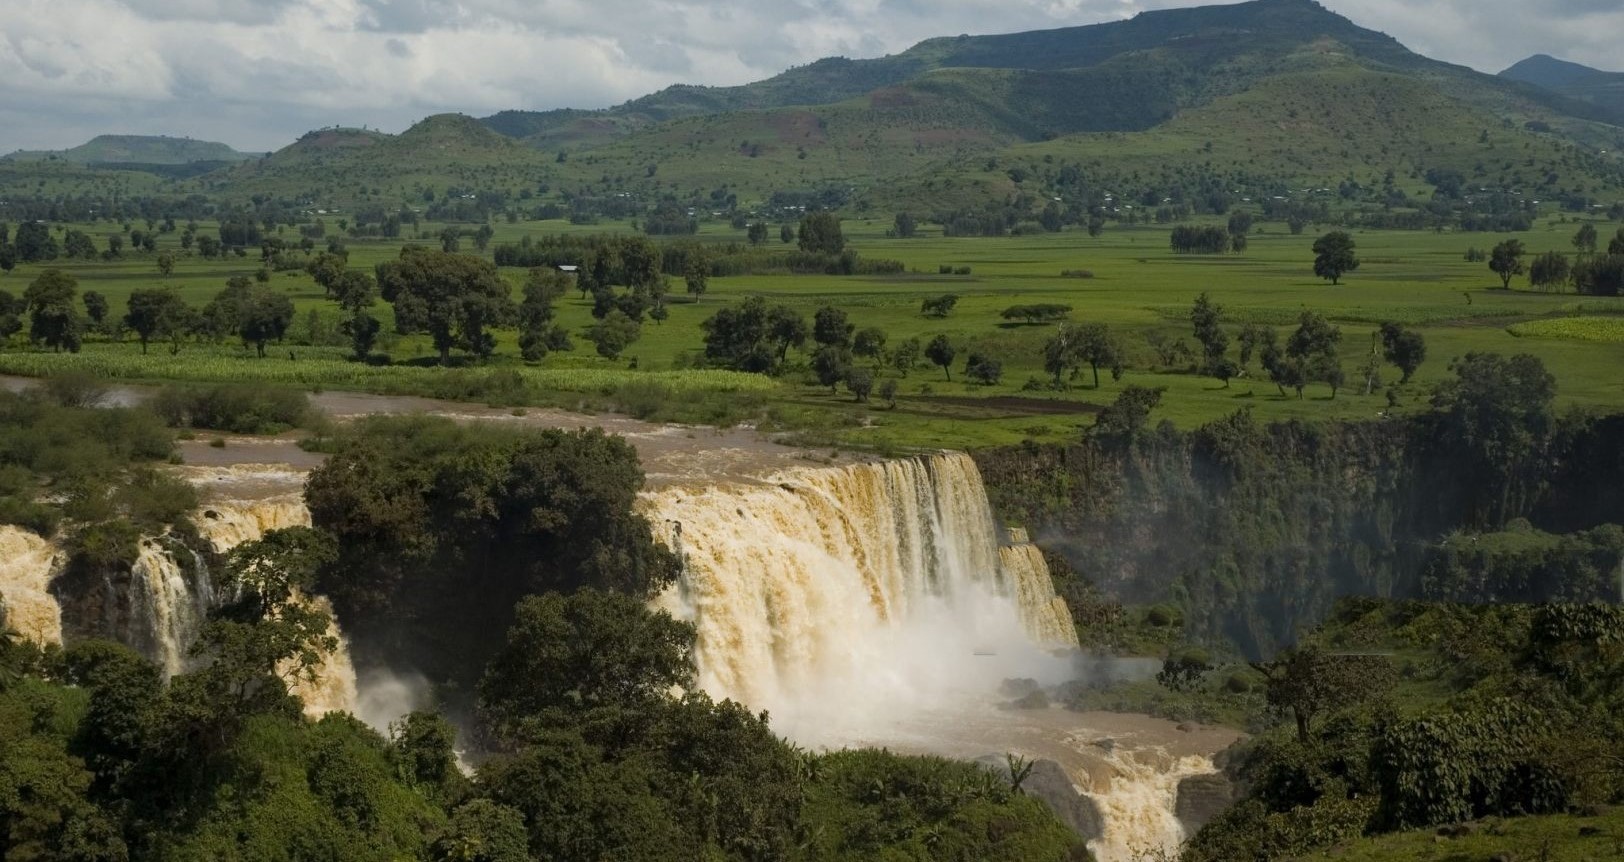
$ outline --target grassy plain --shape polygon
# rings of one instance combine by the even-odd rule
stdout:
[[[1499,235],[1400,231],[1355,231],[1362,266],[1333,287],[1311,273],[1313,229],[1294,237],[1279,223],[1262,223],[1243,256],[1174,255],[1167,246],[1168,226],[1114,226],[1095,239],[1080,231],[1003,238],[946,238],[933,229],[908,240],[885,237],[890,220],[846,221],[847,241],[867,257],[901,259],[910,272],[884,277],[758,276],[715,278],[700,302],[690,302],[675,279],[668,321],[644,324],[642,337],[617,361],[602,359],[582,335],[591,322],[590,302],[573,293],[560,304],[560,321],[576,335],[576,351],[551,355],[534,370],[518,361],[515,333],[503,331],[494,368],[520,368],[533,387],[564,393],[550,402],[571,404],[572,392],[609,396],[631,379],[644,380],[680,398],[692,392],[745,400],[742,414],[776,427],[807,429],[844,445],[965,447],[1073,437],[1126,383],[1167,387],[1158,416],[1188,427],[1250,406],[1263,418],[1373,417],[1389,409],[1386,393],[1362,394],[1362,371],[1378,324],[1391,319],[1421,328],[1430,352],[1416,379],[1399,393],[1397,410],[1421,407],[1432,384],[1447,376],[1449,360],[1473,350],[1536,354],[1556,374],[1564,403],[1593,408],[1624,408],[1624,342],[1610,336],[1624,320],[1624,300],[1530,291],[1521,278],[1506,292],[1484,264],[1464,261],[1466,247],[1489,248]],[[843,390],[835,394],[795,372],[771,386],[715,375],[679,385],[703,351],[700,323],[719,308],[755,293],[810,315],[824,303],[846,309],[857,326],[885,329],[889,344],[946,333],[961,349],[950,382],[938,367],[923,364],[899,381],[898,405],[858,404]],[[420,367],[434,354],[425,337],[390,337],[381,349],[408,367],[365,368],[341,361],[342,349],[300,346],[312,311],[331,328],[338,312],[306,274],[275,274],[271,283],[294,299],[298,312],[290,343],[261,361],[235,346],[187,346],[173,358],[159,346],[144,360],[135,342],[90,342],[79,358],[30,353],[18,336],[0,357],[0,371],[34,373],[79,362],[129,378],[264,379],[313,387],[432,391],[440,370]],[[1282,396],[1256,369],[1227,387],[1212,379],[1161,367],[1149,336],[1191,339],[1186,315],[1191,301],[1203,290],[1220,302],[1232,332],[1244,323],[1271,324],[1288,334],[1302,310],[1318,311],[1342,326],[1342,358],[1350,383],[1335,399],[1324,386],[1310,386],[1304,399]],[[1022,388],[1031,380],[1044,380],[1040,350],[1055,326],[1010,324],[998,314],[1009,305],[1058,302],[1072,306],[1071,320],[1106,322],[1127,344],[1129,371],[1119,383],[1104,376],[1097,391],[1086,375],[1067,392]],[[160,277],[151,255],[126,253],[123,261],[57,262],[87,289],[105,293],[116,317],[133,289],[170,284],[192,303],[204,303],[233,275],[251,275],[259,266],[257,255],[211,261],[184,256],[171,277]],[[581,227],[555,221],[496,225],[494,244],[552,233],[626,231],[626,224]],[[1556,217],[1519,236],[1532,254],[1568,250],[1577,222]],[[992,387],[962,381],[963,360],[973,350],[1003,361],[1003,380]],[[366,268],[397,254],[402,241],[350,241],[351,266]],[[919,313],[922,299],[947,293],[961,297],[951,317],[935,320]],[[19,294],[43,267],[29,264],[0,279],[0,288]],[[701,240],[742,239],[742,231],[707,222]],[[115,226],[104,224],[83,227],[102,244]],[[970,275],[938,275],[940,265],[971,268]],[[584,407],[609,407],[614,401],[576,399]],[[503,270],[518,291],[524,272]],[[1061,276],[1065,270],[1089,270],[1090,278]],[[424,224],[423,236],[436,237],[440,226]],[[1617,227],[1596,223],[1605,240]],[[1383,379],[1396,381],[1396,370],[1384,367]]]

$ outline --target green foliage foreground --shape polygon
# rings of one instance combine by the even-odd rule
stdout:
[[[304,720],[282,674],[323,636],[325,616],[298,607],[289,589],[308,582],[325,541],[313,530],[278,532],[233,554],[232,572],[246,584],[245,597],[214,618],[199,647],[209,666],[164,684],[156,668],[120,645],[91,641],[48,654],[7,639],[0,647],[0,849],[8,860],[479,860],[493,862],[557,859],[641,862],[709,860],[1089,860],[1088,850],[1040,802],[1021,795],[994,773],[971,764],[867,750],[814,755],[779,741],[760,717],[734,702],[715,703],[700,692],[672,698],[666,685],[691,678],[694,630],[626,595],[589,591],[527,598],[480,690],[488,754],[469,778],[457,770],[450,725],[431,713],[407,715],[384,738],[345,714]],[[628,631],[662,631],[654,639],[627,638]]]
[[[1590,817],[1624,801],[1624,728],[1618,724],[1624,691],[1624,611],[1608,605],[1462,605],[1343,601],[1329,622],[1306,638],[1304,645],[1266,666],[1270,702],[1286,710],[1314,705],[1313,714],[1298,713],[1298,732],[1270,732],[1231,754],[1227,771],[1247,788],[1243,800],[1196,835],[1183,858],[1196,862],[1293,857],[1360,837],[1495,818],[1573,814]],[[1488,840],[1479,843],[1505,851],[1510,842]],[[1577,829],[1563,837],[1564,844],[1585,838]],[[1482,828],[1463,827],[1447,834],[1471,835]],[[1549,838],[1537,858],[1553,858]]]

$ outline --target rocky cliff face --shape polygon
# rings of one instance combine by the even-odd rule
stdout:
[[[995,512],[1004,522],[1028,525],[1036,542],[1110,596],[1125,602],[1175,602],[1183,606],[1193,636],[1232,641],[1254,657],[1270,653],[1302,627],[1318,622],[1341,595],[1421,596],[1424,565],[1443,538],[1454,532],[1501,528],[1482,514],[1504,500],[1503,518],[1522,517],[1545,529],[1570,532],[1624,519],[1624,447],[1616,446],[1624,418],[1612,417],[1566,425],[1510,487],[1494,485],[1424,420],[1260,425],[1241,414],[1187,433],[1160,431],[1130,445],[1085,441],[1071,445],[1027,445],[975,452]],[[1615,594],[1575,597],[1572,584],[1552,584],[1550,597],[1531,593],[1520,600],[1616,598]],[[1464,584],[1428,584],[1428,597],[1472,599]],[[1582,559],[1570,568],[1583,573]]]
[[[1177,790],[1175,814],[1184,828],[1187,835],[1193,835],[1233,804],[1236,796],[1235,788],[1229,778],[1221,773],[1189,776],[1180,781]]]

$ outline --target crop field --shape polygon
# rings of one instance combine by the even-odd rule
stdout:
[[[607,395],[631,382],[645,382],[672,400],[737,400],[744,410],[728,417],[802,430],[843,445],[958,447],[1074,437],[1128,383],[1167,389],[1155,416],[1188,427],[1249,406],[1262,418],[1368,417],[1424,405],[1433,384],[1449,375],[1449,360],[1473,351],[1537,354],[1556,376],[1564,403],[1593,408],[1624,407],[1624,299],[1535,291],[1519,276],[1506,291],[1485,263],[1464,260],[1467,247],[1488,250],[1502,234],[1354,231],[1362,265],[1335,287],[1313,275],[1311,246],[1318,229],[1292,236],[1281,223],[1256,225],[1244,255],[1180,255],[1169,251],[1167,225],[1112,226],[1095,239],[1076,229],[1032,236],[950,239],[931,227],[910,239],[887,238],[890,218],[844,222],[847,243],[867,259],[899,259],[908,271],[890,276],[771,275],[713,278],[701,300],[693,303],[673,278],[667,321],[644,323],[641,336],[617,361],[598,357],[583,333],[593,322],[590,300],[574,292],[559,302],[559,318],[577,345],[531,366],[520,361],[514,331],[500,331],[491,369],[515,369],[534,391]],[[260,380],[289,385],[435,394],[448,370],[430,366],[435,353],[425,336],[394,336],[388,304],[375,307],[387,334],[378,349],[392,364],[371,366],[344,361],[342,346],[312,346],[311,331],[332,333],[340,312],[308,274],[273,274],[271,284],[292,298],[298,310],[288,339],[262,360],[238,345],[185,345],[176,355],[157,343],[144,358],[136,341],[93,336],[79,356],[31,352],[20,334],[0,353],[0,371],[35,375],[73,366],[135,379]],[[857,328],[880,327],[889,345],[946,334],[959,347],[951,378],[924,360],[904,378],[886,365],[879,378],[898,378],[897,402],[857,404],[849,393],[818,386],[803,369],[777,379],[696,369],[703,359],[702,322],[720,308],[754,294],[810,316],[823,304],[844,308]],[[1151,340],[1194,342],[1188,317],[1190,304],[1203,290],[1221,305],[1232,339],[1243,323],[1267,324],[1289,335],[1302,311],[1320,312],[1342,329],[1341,358],[1349,383],[1333,399],[1328,387],[1310,384],[1304,398],[1282,395],[1255,365],[1228,385],[1189,372],[1189,361],[1166,363]],[[133,289],[169,284],[195,305],[206,302],[234,275],[250,276],[260,267],[257,253],[211,261],[183,254],[171,276],[160,276],[152,254],[125,252],[121,261],[57,261],[85,289],[105,293],[117,318]],[[1087,371],[1064,392],[1048,388],[1041,350],[1057,324],[1010,323],[1000,315],[1010,305],[1068,304],[1070,322],[1103,322],[1122,339],[1129,359],[1120,382],[1103,373],[1098,391]],[[1427,339],[1428,359],[1390,405],[1387,390],[1365,393],[1364,370],[1378,326],[1389,319],[1416,327]],[[530,235],[630,231],[628,223],[576,227],[563,222],[496,224],[491,247]],[[1551,250],[1569,252],[1578,221],[1557,217],[1519,235],[1532,256]],[[349,240],[350,266],[367,269],[398,254],[402,240]],[[1004,365],[1000,383],[982,386],[962,380],[963,363],[971,351],[991,356]],[[35,263],[0,277],[0,289],[19,295],[44,266]],[[946,294],[959,297],[949,317],[922,315],[921,301]],[[707,221],[698,239],[743,242],[743,231]],[[115,225],[80,226],[101,244]],[[524,270],[503,269],[517,296]],[[1618,225],[1599,221],[1594,223],[1605,244]],[[1383,364],[1382,380],[1394,384],[1398,370]],[[437,237],[440,225],[423,224],[420,236]],[[172,233],[158,247],[176,249]],[[943,266],[969,275],[940,275]]]

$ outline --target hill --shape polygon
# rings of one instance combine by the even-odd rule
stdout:
[[[1153,201],[1195,188],[1225,188],[1239,197],[1290,187],[1393,187],[1425,195],[1440,170],[1477,190],[1577,202],[1614,201],[1624,188],[1624,131],[1601,105],[1537,85],[1431,60],[1308,0],[1253,0],[1238,4],[1145,12],[1125,21],[1023,33],[929,39],[897,55],[865,60],[830,57],[739,88],[675,86],[607,110],[506,111],[478,120],[453,113],[428,118],[397,136],[347,128],[314,131],[279,152],[205,175],[188,188],[239,199],[260,195],[346,206],[415,206],[452,197],[481,199],[483,208],[512,208],[516,199],[551,203],[617,199],[619,215],[635,214],[647,202],[673,197],[696,210],[729,198],[746,204],[807,197],[882,208],[904,205],[934,211],[1004,202],[1028,209],[1074,191],[1054,182],[1057,158],[1087,175],[1087,185]]]
[[[1594,108],[1540,88],[1428,59],[1304,0],[1257,0],[1251,3],[1143,14],[1129,21],[1037,33],[931,40],[892,58],[814,64],[744,88],[668,90],[608,112],[571,114],[568,129],[596,123],[561,174],[582,184],[612,180],[621,188],[651,194],[670,188],[731,188],[755,199],[788,190],[839,186],[874,205],[940,211],[1030,193],[1053,196],[1060,190],[1005,177],[1014,165],[1030,176],[1053,175],[1055,158],[1083,165],[1095,186],[1126,188],[1134,193],[1216,184],[1253,191],[1290,186],[1397,185],[1423,193],[1428,170],[1458,174],[1473,188],[1514,191],[1537,199],[1607,197],[1624,188],[1623,162],[1599,153],[1624,143],[1624,130],[1593,119]],[[747,107],[656,121],[651,106],[673,113],[730,104],[762,105],[800,93],[808,74],[855,89],[919,67],[927,70],[842,101],[790,107]],[[564,127],[509,113],[503,127],[557,143]],[[673,102],[676,93],[706,96]],[[1007,68],[1023,58],[1031,68]]]
[[[404,201],[423,201],[427,192],[445,193],[456,187],[470,194],[530,184],[548,172],[551,163],[539,152],[492,131],[464,114],[431,115],[398,135],[360,129],[338,128],[310,131],[294,143],[266,157],[207,175],[202,180],[211,188],[237,198],[258,194],[280,195],[312,203],[378,204],[394,210]]]
[[[80,146],[58,151],[16,151],[3,158],[15,161],[35,161],[56,160],[78,164],[113,165],[183,165],[200,162],[224,163],[245,161],[255,156],[237,151],[222,143],[164,136],[120,135],[100,135]]]
[[[1571,98],[1594,105],[1609,112],[1616,122],[1624,122],[1624,72],[1609,72],[1539,54],[1523,60],[1499,73],[1501,77],[1534,85]]]

